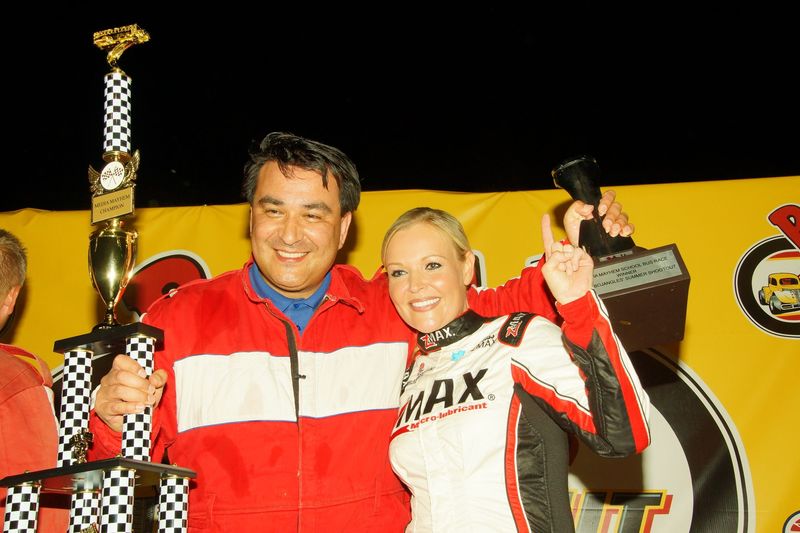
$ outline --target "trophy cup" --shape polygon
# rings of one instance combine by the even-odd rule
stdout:
[[[138,149],[132,158],[125,152],[107,152],[104,156],[110,159],[100,174],[89,166],[89,175],[93,194],[92,211],[92,223],[103,223],[103,225],[91,235],[88,260],[92,283],[106,306],[103,319],[94,329],[108,329],[118,325],[115,309],[126,287],[135,259],[137,234],[135,230],[126,230],[124,217],[133,215],[133,196],[134,182],[139,161]]]
[[[551,172],[556,186],[565,189],[573,199],[594,205],[593,219],[581,221],[579,244],[594,258],[594,289],[606,306],[615,331],[628,352],[640,349],[682,340],[684,335],[688,287],[690,278],[676,245],[671,244],[648,250],[637,246],[630,237],[611,237],[604,229],[598,211],[601,194],[598,182],[600,171],[595,159],[586,155],[563,161]]]
[[[88,260],[91,279],[105,307],[103,318],[90,333],[56,341],[53,350],[64,354],[64,369],[61,390],[57,468],[5,477],[0,484],[9,487],[4,532],[35,531],[39,493],[47,492],[71,495],[70,533],[87,531],[132,532],[135,488],[161,486],[159,498],[159,532],[179,532],[186,531],[188,516],[188,482],[196,473],[179,467],[149,462],[151,418],[151,406],[146,407],[144,413],[125,415],[123,424],[121,453],[116,458],[87,462],[86,453],[93,439],[88,429],[92,389],[99,381],[99,374],[105,374],[114,355],[124,353],[137,361],[149,376],[152,372],[155,346],[164,339],[162,330],[140,323],[118,324],[115,308],[123,293],[135,261],[137,232],[125,226],[134,212],[134,186],[140,159],[138,151],[130,152],[130,79],[116,64],[128,47],[149,41],[149,34],[135,24],[102,31],[94,33],[94,43],[106,52],[111,71],[105,75],[105,96],[104,165],[100,173],[89,166],[89,181],[92,194],[91,223],[101,226],[90,236]]]

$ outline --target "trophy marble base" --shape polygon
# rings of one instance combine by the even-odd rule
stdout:
[[[94,461],[57,468],[48,469],[9,476],[0,480],[0,486],[10,487],[32,482],[38,482],[41,487],[41,493],[70,494],[85,491],[101,491],[104,473],[114,469],[127,469],[135,471],[136,487],[149,487],[158,486],[162,477],[168,475],[192,479],[196,477],[196,473],[192,470],[169,465],[141,461],[119,457]]]
[[[596,261],[594,273],[594,288],[606,307],[615,332],[628,352],[683,340],[690,278],[676,245],[671,244],[648,250],[636,249],[628,254],[604,260]]]
[[[186,533],[188,517],[188,480],[197,477],[194,471],[180,467],[117,457],[108,459],[9,476],[0,480],[0,486],[9,487],[9,497],[3,530],[12,533],[26,533],[36,529],[39,496],[43,494],[69,495],[73,498],[70,513],[70,531],[122,531],[140,533],[157,531],[165,533]],[[155,506],[156,497],[148,497],[156,493],[159,506]],[[144,498],[136,497],[143,493],[148,493]],[[137,501],[146,505],[137,505]]]

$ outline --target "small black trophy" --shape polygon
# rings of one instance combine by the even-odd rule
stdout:
[[[682,340],[684,335],[688,289],[690,278],[676,245],[671,244],[648,250],[637,246],[630,237],[610,237],[602,226],[602,218],[597,214],[601,193],[598,185],[600,170],[595,159],[587,155],[564,161],[551,172],[556,186],[565,189],[573,198],[594,205],[594,219],[581,222],[579,244],[595,259],[594,288],[608,310],[614,329],[627,351],[631,351]]]

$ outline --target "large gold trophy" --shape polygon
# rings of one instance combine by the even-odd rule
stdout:
[[[103,167],[99,172],[89,166],[89,178],[92,195],[91,223],[100,226],[91,234],[88,258],[91,279],[104,305],[104,316],[90,333],[56,341],[53,350],[64,354],[64,368],[61,381],[59,411],[59,438],[57,468],[8,476],[0,481],[0,485],[9,487],[3,532],[36,531],[39,492],[69,495],[71,499],[70,532],[101,531],[105,533],[134,531],[135,496],[142,496],[142,490],[159,486],[159,532],[180,533],[186,531],[188,515],[188,480],[196,475],[187,469],[150,462],[151,406],[143,412],[124,416],[121,451],[115,458],[87,462],[87,454],[93,439],[88,430],[92,391],[107,372],[115,355],[123,353],[137,361],[148,376],[152,373],[154,351],[163,338],[162,330],[143,323],[118,324],[115,310],[128,282],[135,261],[137,232],[127,226],[134,212],[134,190],[140,152],[130,150],[130,79],[116,64],[128,47],[150,40],[148,33],[134,24],[94,33],[94,43],[106,53],[111,71],[105,75],[105,117]]]
[[[125,229],[125,218],[133,215],[135,181],[140,159],[138,150],[131,154],[130,144],[130,78],[116,65],[123,52],[134,45],[146,42],[151,38],[147,32],[136,25],[132,25],[94,33],[94,44],[107,52],[107,61],[112,70],[106,76],[104,147],[103,159],[105,163],[100,173],[90,166],[88,172],[92,195],[91,218],[92,224],[104,224],[90,236],[89,265],[92,281],[105,306],[105,318],[95,327],[103,329],[118,325],[115,309],[127,284],[135,258],[137,232]]]

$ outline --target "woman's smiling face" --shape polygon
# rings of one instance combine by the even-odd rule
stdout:
[[[473,271],[472,253],[468,252],[465,258],[460,257],[451,237],[437,227],[425,222],[418,222],[397,231],[387,243],[384,258],[384,265],[388,276],[390,297],[403,320],[419,332],[428,333],[444,326],[467,310],[466,286],[472,281]]]

